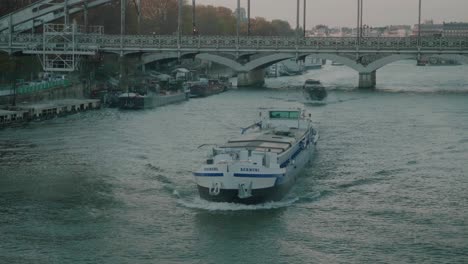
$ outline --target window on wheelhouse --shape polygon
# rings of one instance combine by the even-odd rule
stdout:
[[[299,111],[270,111],[269,114],[270,119],[293,119],[297,120],[298,119],[300,114]]]

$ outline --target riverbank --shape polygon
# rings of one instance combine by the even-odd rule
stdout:
[[[102,106],[100,100],[92,99],[63,99],[59,100],[54,100],[44,101],[37,103],[22,103],[15,106],[6,107],[5,109],[0,109],[0,128],[18,125],[37,120],[44,120],[90,110],[98,109]]]

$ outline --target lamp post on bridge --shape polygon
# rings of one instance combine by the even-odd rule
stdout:
[[[362,40],[363,36],[363,0],[361,0],[360,9],[361,7],[360,14],[360,37]]]
[[[136,5],[137,3],[137,34],[141,34],[141,0],[137,0]]]
[[[357,16],[356,33],[356,40],[358,44],[359,42],[359,26],[360,20],[359,22],[360,12],[360,0],[357,0]]]
[[[69,13],[68,4],[68,0],[64,0],[64,23],[67,27],[69,23]]]
[[[296,41],[298,41],[299,37],[300,20],[300,0],[297,0],[296,20]]]
[[[361,42],[361,39],[363,35],[362,29],[363,17],[363,0],[357,0],[357,23],[356,32],[357,46],[357,50],[359,50],[359,46]]]
[[[198,30],[196,24],[196,0],[192,0],[192,34],[194,35],[198,35]]]
[[[126,16],[126,0],[122,0],[120,1],[121,9],[121,24],[120,28],[121,38],[121,47],[123,43],[123,41],[122,43],[123,37],[124,34],[125,36],[125,32]]]
[[[304,0],[303,5],[303,10],[304,8],[303,15],[303,36],[305,39],[306,35],[306,12],[307,14],[306,9],[306,0]]]
[[[247,24],[248,22],[247,27],[247,35],[250,36],[251,30],[250,15],[250,0],[247,0]]]
[[[183,0],[178,0],[178,15],[177,32],[177,36],[178,46],[180,49],[180,45],[182,30],[182,16]]]
[[[89,32],[88,31],[88,0],[85,0],[83,4],[83,9],[84,21],[85,33]]]
[[[236,41],[237,45],[237,51],[239,48],[239,42],[240,38],[239,40],[240,28],[240,0],[237,0],[237,7],[236,14],[237,18],[236,29],[237,43]]]
[[[421,12],[422,2],[423,1],[419,0],[418,17],[418,48],[420,48],[421,44]]]

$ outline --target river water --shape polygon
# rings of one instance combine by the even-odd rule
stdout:
[[[269,87],[299,85],[307,78],[320,78],[330,91],[327,105],[306,105],[321,135],[314,161],[304,171],[290,194],[281,202],[252,206],[211,203],[199,200],[191,173],[205,158],[210,148],[196,149],[200,144],[223,143],[227,138],[238,135],[240,128],[256,120],[259,107],[283,106],[288,107],[304,106],[300,92],[295,90],[265,89],[245,89],[150,110],[133,112],[108,109],[88,112],[0,131],[0,263],[468,263],[468,66],[434,67],[416,67],[410,60],[389,65],[378,71],[378,91],[361,91],[354,89],[358,75],[345,67],[328,66],[299,77],[267,79]]]

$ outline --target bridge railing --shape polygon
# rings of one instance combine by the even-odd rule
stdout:
[[[238,42],[236,36],[182,36],[179,43],[177,36],[125,36],[123,46],[126,48],[143,48],[166,49],[173,49],[179,47],[185,49],[231,49],[254,50],[290,50],[294,49],[303,50],[337,50],[354,51],[358,49],[363,50],[414,50],[419,48],[418,37],[404,37],[400,38],[390,37],[382,37],[364,38],[358,43],[357,39],[353,37],[341,37],[303,38],[297,39],[293,37],[263,37],[258,36],[244,37],[240,37]],[[430,37],[421,38],[421,49],[440,50],[464,50],[468,49],[468,38],[462,37],[436,38]],[[111,47],[116,48],[120,47],[121,38],[117,35],[105,35],[99,39],[93,38],[92,44],[99,45],[103,47]]]
[[[116,50],[122,47],[127,50],[175,50],[179,48],[187,50],[239,50],[266,50],[277,51],[306,50],[311,51],[318,50],[341,51],[352,52],[358,50],[396,51],[417,50],[420,46],[420,50],[452,50],[468,50],[468,37],[422,37],[419,47],[418,37],[404,37],[400,38],[390,37],[374,37],[364,38],[358,43],[355,37],[315,37],[307,38],[283,37],[243,36],[239,38],[239,43],[236,36],[182,36],[179,41],[176,35],[126,35],[122,37],[118,35],[91,34],[77,33],[75,37],[76,48],[86,50]],[[12,47],[19,48],[25,48],[43,45],[43,34],[13,34],[11,38]],[[10,35],[6,34],[0,34],[0,48],[9,47]],[[123,45],[120,44],[123,39]]]

